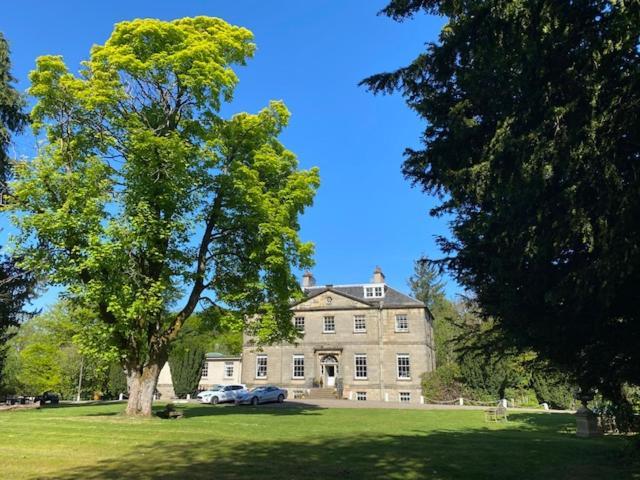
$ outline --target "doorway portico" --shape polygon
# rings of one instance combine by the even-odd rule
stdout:
[[[337,385],[337,379],[342,376],[340,360],[341,358],[342,348],[331,346],[319,345],[314,348],[315,364],[315,374],[316,385],[325,388],[335,388]]]
[[[320,357],[321,377],[323,381],[323,385],[328,388],[335,387],[336,383],[336,379],[339,374],[339,366],[338,355],[334,354],[321,354]]]

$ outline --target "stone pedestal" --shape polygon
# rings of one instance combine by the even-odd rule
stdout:
[[[576,424],[577,428],[576,433],[578,437],[593,437],[602,435],[602,430],[598,423],[598,417],[589,409],[583,405],[577,411],[575,415],[576,417]]]

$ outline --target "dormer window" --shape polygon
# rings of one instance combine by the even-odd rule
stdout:
[[[384,296],[384,285],[372,285],[370,286],[364,286],[364,297],[367,298],[383,298]]]

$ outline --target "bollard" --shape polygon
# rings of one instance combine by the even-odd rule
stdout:
[[[544,410],[549,410],[549,405],[545,402],[544,403],[543,401],[542,406]]]
[[[500,404],[502,407],[507,408],[508,406],[507,400],[503,398],[503,399],[500,400]]]
[[[389,401],[389,394],[386,392],[385,391],[384,397],[384,401],[387,402]]]
[[[188,394],[187,393],[186,398],[187,401],[191,400],[191,396],[192,395]]]
[[[123,393],[120,393],[119,396],[119,401],[123,401]]]
[[[421,395],[420,398],[420,404],[424,404],[425,402],[424,396]]]
[[[460,397],[459,400],[459,405],[462,406],[464,405],[464,401],[462,397]]]

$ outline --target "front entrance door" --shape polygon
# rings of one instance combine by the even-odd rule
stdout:
[[[329,387],[334,387],[335,385],[335,377],[336,379],[335,370],[335,366],[333,365],[325,365],[326,381],[326,386]]]
[[[338,360],[336,356],[332,354],[324,355],[320,358],[322,377],[324,387],[329,388],[335,387],[336,383],[336,379],[339,373],[339,369]]]

